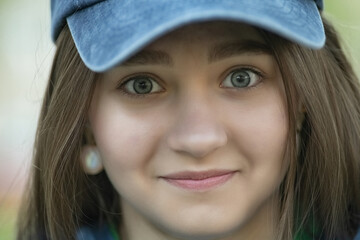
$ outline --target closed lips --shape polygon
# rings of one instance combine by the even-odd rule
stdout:
[[[167,175],[160,178],[172,179],[181,180],[181,179],[186,180],[200,180],[208,178],[220,176],[225,175],[236,172],[237,171],[219,170],[210,170],[212,171],[194,172],[188,171],[180,172],[172,174]]]
[[[160,177],[172,185],[185,189],[198,191],[201,190],[209,190],[213,188],[217,187],[223,184],[229,180],[237,171],[217,170],[211,170],[213,171],[197,172],[180,172]]]

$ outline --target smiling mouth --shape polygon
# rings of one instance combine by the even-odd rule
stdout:
[[[222,185],[229,181],[237,171],[217,170],[211,170],[213,171],[197,172],[189,172],[191,171],[180,172],[160,177],[160,178],[164,180],[168,183],[172,185],[186,190],[197,191],[204,191],[213,189]]]

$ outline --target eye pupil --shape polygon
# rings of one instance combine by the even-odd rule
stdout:
[[[151,80],[150,80],[146,78],[140,78],[142,79],[138,79],[134,80],[134,84],[133,86],[136,93],[141,94],[146,94],[151,92],[153,86]]]
[[[234,72],[231,76],[231,80],[232,84],[236,87],[244,87],[248,86],[251,80],[250,74],[245,71],[236,71],[238,72]]]

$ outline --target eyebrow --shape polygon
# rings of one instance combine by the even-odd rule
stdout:
[[[267,45],[263,43],[256,41],[251,40],[247,40],[245,41],[241,41],[224,43],[218,44],[212,47],[209,52],[208,58],[208,62],[211,63],[213,62],[243,54],[254,55],[266,54],[271,55],[273,54],[271,48]]]
[[[222,60],[223,59],[233,57],[238,55],[247,54],[253,55],[266,54],[272,54],[270,47],[266,44],[251,40],[245,40],[247,41],[242,41],[222,43],[211,47],[209,51],[208,58],[208,62],[210,63]],[[123,66],[149,65],[158,65],[173,66],[174,64],[173,60],[168,53],[160,50],[150,50],[146,49],[139,52],[134,55],[121,64]]]
[[[174,66],[173,61],[171,57],[165,52],[158,50],[142,50],[131,57],[121,64],[121,65],[125,66],[140,65],[159,65]]]

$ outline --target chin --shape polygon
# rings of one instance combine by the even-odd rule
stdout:
[[[188,231],[184,231],[183,229],[177,229],[173,230],[171,230],[165,234],[173,236],[179,239],[194,240],[208,240],[219,239],[227,237],[233,235],[236,230],[238,229],[233,229],[225,231],[226,230],[220,231],[215,231],[211,229],[201,230],[197,229],[193,229]]]
[[[226,219],[228,221],[219,221],[219,219],[213,221],[209,221],[209,217],[206,222],[206,217],[203,219],[195,222],[194,220],[190,221],[183,220],[182,222],[177,221],[171,225],[168,221],[166,227],[158,226],[166,235],[170,235],[175,237],[179,239],[194,240],[204,240],[221,239],[227,237],[232,236],[238,232],[241,231],[242,227],[241,220]]]

